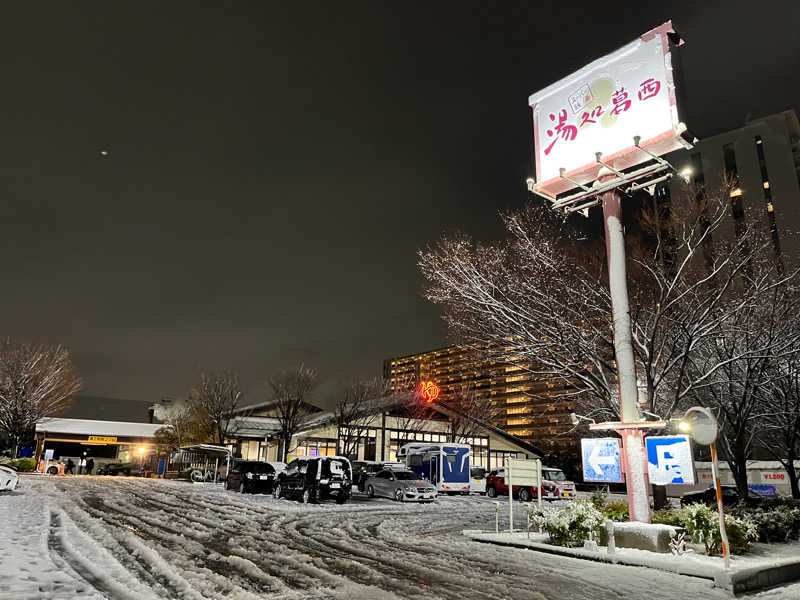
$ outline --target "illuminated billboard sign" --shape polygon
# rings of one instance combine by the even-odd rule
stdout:
[[[534,135],[536,163],[536,191],[552,197],[577,186],[561,176],[561,168],[568,179],[584,184],[594,182],[601,167],[596,161],[596,153],[601,152],[604,161],[621,170],[646,162],[650,157],[635,146],[634,137],[639,136],[641,147],[658,156],[687,146],[681,137],[686,128],[679,119],[673,68],[674,49],[682,42],[672,28],[671,22],[667,22],[616,51],[595,61],[571,75],[530,96],[529,103],[533,110]]]

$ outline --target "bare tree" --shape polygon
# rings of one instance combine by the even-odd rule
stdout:
[[[419,393],[415,390],[413,391],[395,393],[387,413],[393,417],[397,428],[397,436],[398,448],[417,439],[417,435],[427,430],[431,419],[434,415],[431,409],[420,397]]]
[[[445,400],[440,401],[442,408],[446,411],[448,418],[447,434],[450,442],[459,443],[468,443],[469,439],[482,434],[486,425],[490,425],[500,414],[499,408],[488,398],[479,397],[471,386],[465,384]]]
[[[290,450],[292,439],[312,413],[313,409],[309,403],[312,394],[317,384],[317,376],[314,371],[301,365],[293,369],[281,371],[269,380],[269,386],[280,428],[279,435],[282,459],[285,462]]]
[[[80,390],[83,381],[75,375],[68,350],[60,346],[52,346],[15,343],[8,339],[0,343],[0,427],[8,434],[12,449],[12,456],[16,456],[21,441],[34,430],[37,423],[47,417],[61,414],[68,406],[73,396]]]
[[[785,274],[772,254],[771,245],[753,218],[738,222],[734,238],[722,234],[723,224],[730,219],[729,193],[726,187],[714,193],[690,194],[674,198],[668,208],[646,200],[641,221],[645,233],[638,239],[629,236],[630,298],[633,343],[640,400],[643,408],[668,419],[699,399],[721,408],[723,385],[734,386],[739,393],[740,408],[731,406],[726,430],[739,429],[738,440],[729,446],[728,459],[744,465],[742,456],[750,447],[743,436],[752,436],[759,411],[740,410],[753,401],[767,379],[769,361],[784,355],[791,341],[783,325],[796,307],[791,295],[778,297],[795,283],[796,272]],[[500,244],[480,245],[463,236],[447,237],[419,254],[419,265],[428,283],[424,297],[444,307],[445,319],[456,336],[468,346],[494,354],[494,359],[521,367],[533,374],[562,384],[563,390],[550,399],[572,400],[586,414],[602,421],[619,419],[610,300],[601,241],[577,230],[544,207],[532,207],[503,215],[509,238]],[[740,339],[743,331],[752,333],[747,339]],[[747,419],[734,426],[734,417]]]
[[[780,395],[780,387],[792,384],[782,380],[781,364],[797,360],[798,336],[794,320],[800,306],[795,291],[786,284],[770,261],[754,262],[742,277],[753,281],[751,285],[762,292],[735,310],[716,331],[713,338],[706,338],[692,357],[688,369],[693,375],[692,397],[698,402],[716,409],[720,425],[719,446],[732,471],[740,497],[745,499],[748,492],[747,463],[756,440],[768,434],[768,426],[783,418],[784,403],[791,400]]]
[[[166,425],[155,432],[156,442],[170,451],[175,451],[188,444],[214,442],[214,431],[213,422],[206,413],[197,407],[185,402],[180,401],[161,411],[160,417]]]
[[[787,473],[793,498],[800,499],[800,487],[795,462],[800,459],[800,348],[796,351],[775,362],[772,383],[767,393],[769,399],[763,410],[762,434],[758,439],[762,448],[782,464]]]
[[[337,399],[334,413],[339,432],[337,453],[348,457],[357,456],[359,445],[366,436],[370,428],[375,426],[376,413],[380,412],[386,402],[387,384],[380,378],[353,381],[344,387]]]
[[[444,307],[446,323],[466,345],[493,354],[496,360],[514,364],[551,381],[567,384],[559,395],[549,394],[551,399],[572,399],[599,421],[619,418],[610,302],[601,241],[579,232],[543,207],[530,207],[503,216],[510,237],[503,243],[485,246],[474,244],[464,236],[443,239],[433,247],[420,252],[420,267],[428,283],[424,297]],[[687,365],[693,352],[742,306],[752,301],[762,290],[751,281],[742,283],[741,272],[764,247],[754,242],[750,231],[727,245],[716,241],[712,262],[707,263],[708,247],[715,244],[713,235],[728,217],[725,191],[706,195],[702,205],[675,198],[667,215],[656,206],[649,218],[656,223],[648,242],[632,248],[630,288],[633,342],[642,403],[652,412],[668,417],[685,405],[695,383]]]
[[[240,386],[238,374],[231,371],[222,371],[211,373],[201,373],[199,386],[191,391],[189,398],[189,406],[199,414],[202,421],[204,421],[214,443],[224,444],[226,437],[231,433],[230,422],[234,412],[239,406],[243,396]]]

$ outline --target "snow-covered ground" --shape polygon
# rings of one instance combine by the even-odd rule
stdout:
[[[473,542],[460,535],[462,529],[493,529],[496,504],[485,498],[443,498],[434,505],[399,504],[389,500],[356,498],[349,504],[306,505],[264,496],[242,496],[211,485],[131,478],[26,476],[17,492],[0,494],[0,599],[100,598],[127,599],[172,598],[255,598],[376,600],[401,598],[594,600],[628,598],[670,599],[677,597],[727,598],[707,581],[652,570],[584,561]],[[800,598],[800,584],[756,594],[759,600],[785,600]],[[501,510],[501,526],[508,521],[505,501]],[[520,527],[524,521],[523,510],[517,510]]]

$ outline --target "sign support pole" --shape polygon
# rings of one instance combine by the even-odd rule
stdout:
[[[542,483],[542,464],[541,459],[537,459],[537,470],[538,488],[537,486],[538,505],[540,512],[542,509],[543,496]]]
[[[506,457],[505,461],[507,478],[507,482],[509,493],[509,533],[513,533],[513,487],[512,482],[511,459]]]
[[[625,243],[621,209],[622,195],[618,188],[601,193],[604,221],[606,247],[613,320],[615,356],[618,374],[620,413],[622,423],[640,422],[635,365],[633,351],[629,302],[626,275]],[[621,427],[619,432],[623,438],[623,449],[625,457],[626,484],[628,492],[630,521],[650,522],[648,484],[642,431]],[[607,172],[599,178],[600,184],[612,178],[614,174]]]

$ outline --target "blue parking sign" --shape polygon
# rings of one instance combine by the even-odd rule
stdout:
[[[581,440],[582,457],[584,480],[586,482],[620,483],[624,481],[621,468],[620,455],[620,438],[586,438]]]
[[[648,466],[648,473],[651,484],[659,485],[676,484],[695,484],[695,479],[691,445],[688,435],[675,435],[673,436],[653,436],[645,438]]]

